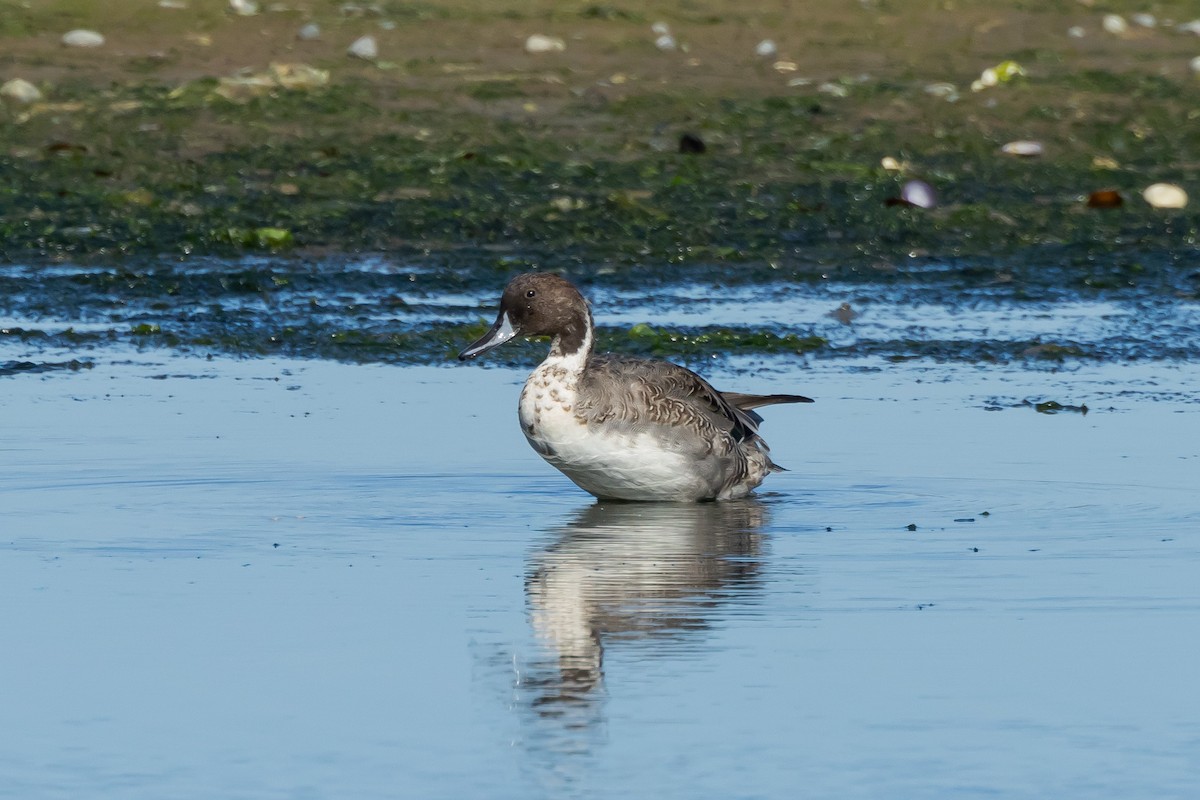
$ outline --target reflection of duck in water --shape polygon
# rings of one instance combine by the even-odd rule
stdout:
[[[550,546],[533,557],[526,584],[534,631],[557,651],[557,677],[538,682],[539,706],[580,700],[601,682],[603,648],[611,641],[678,639],[706,627],[713,609],[722,598],[755,585],[765,508],[755,499],[713,504],[658,504],[598,503],[582,511]]]

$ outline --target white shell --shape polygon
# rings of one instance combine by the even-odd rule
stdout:
[[[533,34],[526,39],[524,47],[527,53],[533,54],[537,54],[553,52],[561,52],[565,50],[566,44],[561,38],[549,36],[541,34]]]
[[[349,47],[347,52],[351,56],[367,60],[373,60],[377,58],[378,54],[378,46],[375,37],[370,35],[364,35],[352,43]]]
[[[251,16],[257,14],[259,9],[258,3],[253,0],[229,0],[229,5],[232,11],[241,16]]]
[[[901,192],[901,198],[911,204],[920,208],[931,209],[937,206],[937,200],[935,191],[931,185],[924,181],[914,179],[905,183]]]
[[[1127,33],[1128,29],[1128,23],[1120,14],[1105,14],[1102,20],[1102,26],[1105,31],[1111,34],[1120,35]]]
[[[903,168],[903,164],[895,158],[890,156],[886,156],[881,159],[881,165],[884,170],[891,171],[901,171]]]
[[[1179,209],[1187,206],[1188,198],[1186,191],[1177,185],[1165,183],[1155,183],[1143,190],[1143,199],[1154,208],[1160,208]]]
[[[24,79],[16,78],[8,81],[0,87],[0,97],[19,103],[26,104],[36,102],[42,99],[43,95],[34,85]]]
[[[654,23],[651,27],[651,31],[657,36],[669,35],[670,30],[669,25],[662,21]]]
[[[773,57],[777,52],[777,47],[774,41],[769,39],[764,39],[756,45],[755,52],[758,57],[768,58]]]
[[[95,31],[84,29],[77,29],[64,34],[61,41],[63,45],[72,47],[93,48],[102,46],[105,42],[105,37],[101,34]]]
[[[1084,38],[1086,34],[1085,29],[1081,26],[1073,26],[1067,30],[1067,35],[1072,38]]]
[[[1190,69],[1199,76],[1200,74],[1200,56],[1197,56],[1190,60]]]
[[[1004,144],[1001,149],[1004,154],[1028,157],[1043,155],[1044,150],[1043,145],[1039,142],[1027,140],[1019,140]]]
[[[1153,14],[1145,13],[1134,13],[1130,18],[1134,23],[1142,27],[1149,28],[1154,28],[1158,24],[1157,19]]]
[[[1200,35],[1200,17],[1187,23],[1183,23],[1176,26],[1176,30],[1181,33],[1188,33]]]
[[[669,34],[661,34],[655,41],[655,45],[659,50],[666,51],[674,51],[677,47],[677,43],[674,37]]]
[[[321,30],[319,25],[315,23],[308,23],[299,29],[297,33],[297,38],[304,41],[312,41],[320,38],[321,34]]]

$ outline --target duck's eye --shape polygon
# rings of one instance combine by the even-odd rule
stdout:
[[[531,289],[527,291],[526,296],[528,298],[532,298],[536,296],[536,291]]]

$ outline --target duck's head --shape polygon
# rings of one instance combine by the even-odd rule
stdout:
[[[575,286],[560,276],[548,273],[524,273],[513,278],[506,287],[502,296],[496,321],[487,333],[462,351],[458,357],[461,361],[473,358],[504,343],[517,336],[552,336],[556,347],[564,353],[570,353],[590,344],[591,319],[587,304]]]

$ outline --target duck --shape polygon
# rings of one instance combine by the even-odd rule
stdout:
[[[685,502],[735,500],[751,494],[770,473],[784,470],[772,461],[758,427],[763,419],[754,409],[769,405],[813,402],[810,397],[788,394],[760,395],[718,391],[697,373],[668,361],[594,352],[595,326],[589,304],[572,282],[552,272],[522,273],[509,280],[501,297],[497,318],[487,333],[458,353],[459,361],[471,360],[517,337],[551,337],[548,355],[528,377],[519,397],[518,414],[521,429],[533,450],[582,489],[602,500]]]

